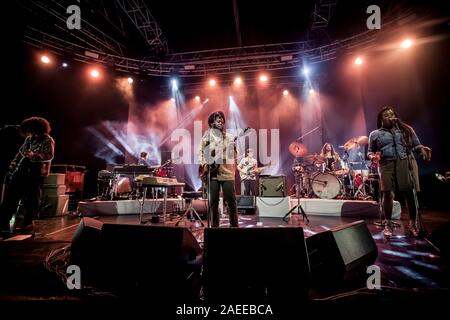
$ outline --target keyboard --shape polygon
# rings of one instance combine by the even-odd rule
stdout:
[[[120,166],[114,166],[113,171],[116,175],[117,173],[124,174],[150,174],[154,172],[156,168],[154,167],[142,165],[124,165]]]
[[[148,177],[144,177],[142,181],[142,185],[144,186],[149,185],[155,186],[159,185],[164,186],[171,186],[184,185],[184,183],[179,183],[176,178],[170,178],[154,176],[150,176]]]

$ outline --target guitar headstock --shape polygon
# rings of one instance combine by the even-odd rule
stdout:
[[[234,142],[235,141],[239,138],[246,135],[252,128],[250,127],[246,127],[245,129],[234,138]]]

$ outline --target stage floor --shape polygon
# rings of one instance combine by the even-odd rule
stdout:
[[[0,302],[9,302],[19,300],[23,302],[35,301],[58,301],[76,305],[77,302],[83,302],[85,297],[66,288],[56,276],[45,268],[45,260],[56,250],[68,246],[82,218],[75,213],[64,216],[35,221],[34,234],[22,234],[16,237],[0,240],[0,258],[2,262],[0,268]],[[378,219],[364,219],[378,247],[378,257],[375,263],[381,270],[381,283],[384,288],[371,296],[372,301],[408,302],[419,297],[429,303],[449,298],[449,271],[447,262],[440,257],[439,253],[428,241],[406,237],[407,213],[403,212],[402,219],[397,221],[400,225],[394,232],[394,236],[389,242],[382,237],[382,229],[374,224]],[[305,237],[348,223],[360,220],[352,217],[310,215],[308,225],[298,216],[294,215],[285,222],[280,218],[266,218],[255,215],[239,215],[239,224],[240,228],[275,227],[286,228],[300,226],[304,228]],[[424,224],[428,232],[432,232],[450,220],[450,213],[445,212],[423,211],[422,215]],[[337,287],[331,290],[315,290],[310,293],[312,300],[320,305],[327,302],[320,299],[360,289],[351,285],[344,287]],[[103,222],[125,224],[139,224],[139,215],[109,215],[92,217]],[[204,228],[184,219],[182,225],[190,229],[202,247]],[[174,226],[179,216],[171,215],[164,225]],[[228,217],[224,214],[221,218],[221,227],[228,228]],[[287,270],[287,280],[291,276],[293,271]],[[90,298],[91,303],[96,298]],[[151,216],[146,214],[146,219]]]

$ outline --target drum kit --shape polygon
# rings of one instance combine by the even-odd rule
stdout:
[[[352,162],[346,161],[339,159],[328,165],[328,159],[318,154],[308,154],[308,149],[304,144],[297,142],[292,142],[289,146],[289,151],[296,159],[300,159],[303,161],[295,161],[292,168],[295,178],[296,195],[304,197],[316,197],[324,199],[333,199],[337,198],[342,199],[378,200],[378,189],[379,183],[378,167],[373,164],[368,165],[361,153],[359,153],[360,161]],[[368,136],[358,136],[350,139],[342,147],[346,152],[353,151],[357,151],[360,147],[368,144]]]

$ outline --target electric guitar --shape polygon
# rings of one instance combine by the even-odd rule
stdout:
[[[9,173],[8,171],[9,181],[17,178],[19,179],[24,176],[25,176],[31,172],[31,170],[36,170],[40,171],[41,175],[48,175],[50,165],[50,161],[42,161],[32,162],[30,155],[38,153],[42,148],[42,143],[37,143],[36,145],[32,145],[30,141],[32,139],[27,138],[24,144],[26,146],[25,148],[21,147],[21,149],[9,166]]]
[[[270,164],[266,166],[258,167],[254,168],[253,166],[246,168],[245,167],[242,169],[244,172],[241,171],[239,172],[241,180],[252,179],[264,169],[269,167],[271,166]]]
[[[220,166],[220,164],[212,163],[214,164],[210,164],[200,165],[199,168],[199,177],[200,177],[202,181],[206,183],[208,178],[208,173],[212,178],[216,175],[218,170]],[[246,135],[248,133],[247,132],[252,128],[248,127],[244,129],[242,133],[241,133],[233,139],[233,144],[239,138]]]

